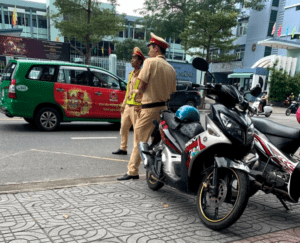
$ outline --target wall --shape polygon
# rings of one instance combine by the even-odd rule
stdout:
[[[300,71],[300,49],[294,49],[290,50],[287,50],[287,56],[289,57],[298,58],[296,66],[296,73],[299,73]]]
[[[263,10],[259,11],[251,10],[250,12],[250,16],[248,24],[247,37],[246,41],[245,56],[243,63],[243,68],[250,68],[253,64],[264,56],[265,47],[263,46],[257,45],[257,42],[269,38],[267,35],[269,24],[271,10],[272,0],[270,0],[265,3],[265,6]],[[256,43],[256,49],[253,53],[252,49],[252,45]]]

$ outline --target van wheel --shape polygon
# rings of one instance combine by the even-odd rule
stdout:
[[[44,107],[46,108],[42,108],[35,116],[34,121],[37,126],[40,130],[47,131],[52,131],[56,129],[59,125],[61,121],[61,118],[59,113],[54,108],[48,107]]]
[[[195,107],[195,102],[191,101],[187,101],[186,104],[187,105],[194,107]]]

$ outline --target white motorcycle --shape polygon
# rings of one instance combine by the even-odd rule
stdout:
[[[249,116],[257,115],[257,116],[261,115],[265,115],[265,117],[269,117],[272,114],[273,110],[272,105],[268,105],[264,106],[263,111],[260,111],[260,107],[259,109],[261,98],[257,98],[253,104],[252,107],[252,111],[249,110],[248,112]]]

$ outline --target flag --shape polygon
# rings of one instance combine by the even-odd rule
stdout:
[[[278,37],[280,37],[282,29],[282,25],[280,25],[278,32],[277,36],[278,34]]]
[[[104,53],[104,47],[103,46],[101,47],[102,53],[103,55]]]
[[[111,54],[111,47],[109,45],[109,54]]]
[[[14,27],[17,23],[17,16],[18,18],[17,14],[16,5],[13,11],[12,20],[12,24]]]
[[[289,28],[289,24],[286,29],[286,36],[288,36]]]
[[[292,31],[292,37],[293,39],[296,31],[296,26],[295,26]]]
[[[276,27],[276,21],[273,26],[273,28],[271,34],[272,35],[274,35]]]

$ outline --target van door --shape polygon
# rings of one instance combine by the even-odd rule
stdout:
[[[93,88],[88,85],[89,80],[88,69],[84,67],[60,66],[57,81],[55,84],[54,91],[55,100],[62,108],[65,112],[67,118],[91,118],[94,116],[92,107],[93,105],[92,98],[93,100]]]
[[[120,106],[124,99],[126,91],[121,90],[120,82],[118,78],[105,71],[97,69],[90,69],[92,78],[93,91],[94,95],[94,103],[96,115],[97,118],[106,119],[106,118],[111,119],[120,119],[121,117],[120,110]]]

